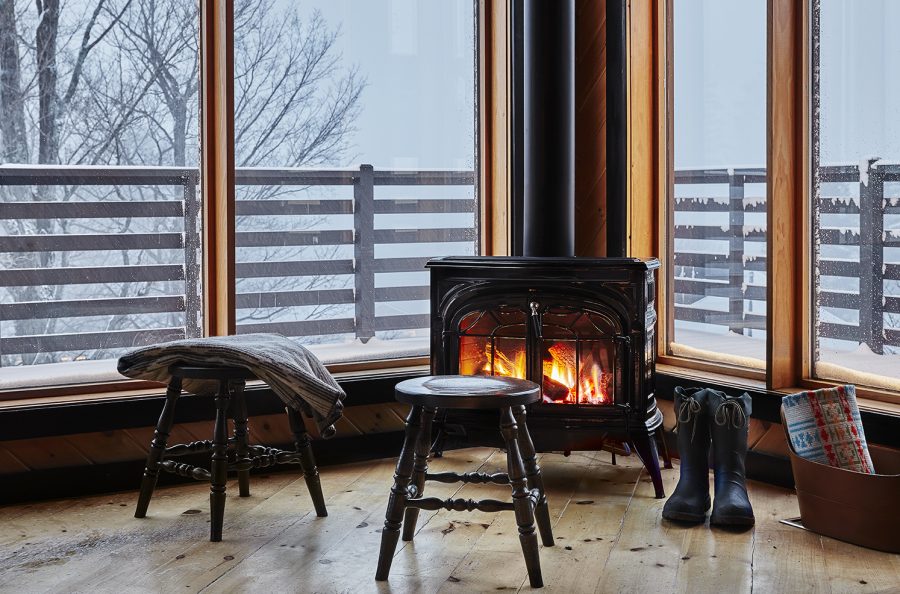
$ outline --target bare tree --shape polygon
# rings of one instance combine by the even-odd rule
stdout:
[[[195,2],[179,0],[0,0],[0,163],[83,164],[196,166],[198,159],[198,16]],[[238,1],[235,16],[236,161],[239,166],[302,166],[334,164],[345,155],[358,111],[359,98],[365,83],[354,68],[345,67],[335,45],[340,31],[329,27],[317,11],[302,19],[297,6],[266,0]],[[156,217],[153,221],[39,220],[7,222],[7,234],[146,232],[178,232],[180,221]],[[5,191],[3,200],[158,200],[166,198],[160,187],[103,188],[38,186],[18,193]],[[99,288],[61,286],[8,288],[15,302],[65,298],[122,297],[171,292],[169,285],[158,283],[116,283]],[[20,320],[15,323],[16,335],[38,335],[53,331],[84,331],[84,323],[76,319],[62,320]],[[32,268],[67,265],[69,256],[85,264],[97,256],[62,253],[56,263],[50,253],[22,253],[9,266]],[[329,285],[328,278],[267,280],[263,290],[298,290]],[[151,261],[169,263],[173,255],[150,249],[118,253],[123,265]],[[240,188],[242,199],[271,199],[286,191],[283,187]],[[257,254],[261,260],[301,258],[308,248],[274,249]],[[111,316],[106,322],[110,329],[137,327],[135,316]],[[247,319],[265,319],[280,312],[253,310],[245,312]],[[321,221],[307,219],[301,225],[313,226]],[[38,357],[24,363],[49,360]]]

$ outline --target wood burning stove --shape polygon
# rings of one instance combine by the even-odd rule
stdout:
[[[664,496],[654,436],[663,421],[653,391],[656,350],[655,274],[659,261],[625,258],[455,257],[432,259],[428,264],[431,274],[431,361],[433,374],[500,375],[530,379],[542,386],[542,402],[530,406],[529,423],[536,446],[541,451],[595,450],[611,437],[633,444],[651,475],[658,497]],[[470,439],[477,442],[481,435],[494,435],[494,420],[474,410],[444,418],[445,425],[461,425]]]

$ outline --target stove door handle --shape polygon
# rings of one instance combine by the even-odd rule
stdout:
[[[534,335],[540,340],[542,337],[542,324],[540,310],[540,304],[533,300],[529,305],[531,312],[531,319],[533,326]]]

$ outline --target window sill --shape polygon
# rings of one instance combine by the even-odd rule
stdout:
[[[87,403],[118,400],[128,400],[159,396],[165,393],[165,386],[152,382],[124,379],[120,381],[98,383],[76,384],[34,388],[9,389],[0,393],[0,410],[31,408],[38,408],[75,403]],[[371,378],[416,372],[427,371],[429,362],[427,357],[404,359],[386,359],[352,363],[338,363],[325,366],[339,381]]]
[[[807,390],[836,385],[840,382],[828,382],[819,380],[806,382],[810,385],[774,390],[767,389],[765,381],[737,376],[717,371],[702,370],[664,363],[657,363],[656,372],[691,381],[711,383],[721,387],[747,390],[761,394],[766,394],[774,398]],[[866,388],[859,388],[858,397],[859,410],[871,413],[900,418],[900,402],[884,400],[885,396],[881,395],[877,398],[870,397],[874,391]]]

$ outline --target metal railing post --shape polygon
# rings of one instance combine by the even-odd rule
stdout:
[[[375,290],[374,257],[374,170],[372,165],[362,164],[360,168],[359,176],[354,185],[354,240],[355,328],[356,336],[364,344],[375,335],[375,305],[374,294]]]
[[[859,290],[860,298],[859,321],[859,342],[865,342],[874,353],[883,355],[884,347],[883,252],[884,206],[884,175],[876,163],[877,159],[869,159],[867,163],[865,172],[860,171],[860,186],[859,273]]]
[[[183,195],[184,237],[184,276],[185,298],[184,304],[185,326],[185,338],[199,338],[202,333],[200,280],[201,270],[199,259],[199,255],[201,239],[198,227],[200,208],[200,202],[198,198],[196,173],[189,173],[184,176]]]
[[[745,179],[743,175],[736,174],[729,170],[729,242],[728,265],[728,289],[729,309],[728,322],[729,330],[738,334],[743,334],[744,326],[744,215]]]

